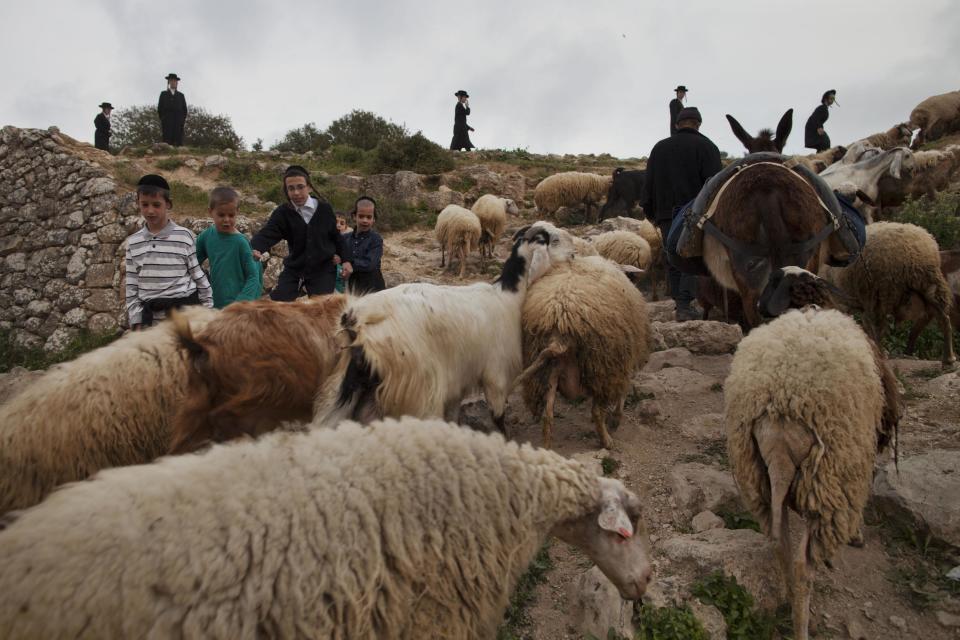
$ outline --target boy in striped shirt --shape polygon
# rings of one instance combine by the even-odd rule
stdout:
[[[143,228],[128,237],[125,260],[126,268],[126,308],[131,329],[136,330],[152,326],[155,320],[163,319],[169,309],[194,304],[212,307],[213,301],[211,287],[197,259],[195,236],[191,231],[174,223],[168,216],[172,205],[169,185],[163,177],[151,174],[141,178],[137,187],[137,204],[146,224]]]

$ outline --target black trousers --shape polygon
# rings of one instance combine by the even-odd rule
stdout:
[[[683,273],[666,260],[667,280],[670,297],[675,300],[677,308],[686,308],[696,298],[697,276]],[[660,230],[666,246],[672,222],[671,220],[658,220],[656,223]]]
[[[333,293],[335,289],[336,275],[335,269],[318,273],[311,274],[306,276],[285,269],[279,274],[277,284],[270,293],[270,298],[275,301],[292,301],[301,295],[301,291],[305,291],[307,295],[323,295]]]

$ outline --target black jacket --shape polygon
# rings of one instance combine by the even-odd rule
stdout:
[[[694,129],[684,128],[677,131],[674,135],[658,142],[651,152],[647,163],[645,184],[641,204],[647,217],[656,222],[672,220],[674,208],[681,206],[694,199],[708,179],[721,170],[722,166],[719,150],[714,143]]]
[[[805,147],[815,149],[819,151],[825,150],[830,148],[830,140],[826,132],[819,134],[816,129],[822,128],[829,117],[829,112],[827,104],[820,104],[814,111],[808,119],[805,126]]]
[[[680,99],[675,98],[669,102],[670,118],[670,128],[669,130],[671,135],[676,133],[676,117],[683,108],[683,104]]]
[[[109,150],[109,139],[111,135],[111,125],[109,117],[108,119],[102,112],[95,117],[95,147],[104,150]]]
[[[467,125],[466,118],[470,113],[470,108],[463,105],[463,103],[458,102],[455,106],[455,122],[454,126],[453,137],[450,148],[451,150],[472,149],[474,146],[470,140],[469,133],[470,127]]]
[[[183,144],[183,134],[185,122],[188,112],[184,94],[178,91],[172,95],[168,89],[160,94],[158,102],[158,112],[161,123],[163,142],[179,146]]]
[[[281,204],[273,211],[268,221],[251,240],[251,247],[258,252],[266,252],[281,240],[287,240],[289,253],[284,262],[284,268],[302,277],[336,270],[332,258],[336,253],[344,263],[352,261],[350,249],[337,229],[335,215],[329,203],[318,199],[318,206],[308,225],[290,203]]]

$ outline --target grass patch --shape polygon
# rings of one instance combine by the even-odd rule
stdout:
[[[85,353],[106,345],[120,336],[115,332],[99,334],[83,330],[69,343],[63,352],[55,353],[46,352],[41,346],[27,349],[16,346],[13,341],[12,332],[8,330],[0,330],[0,373],[5,373],[16,367],[22,367],[31,370],[40,370],[45,369],[55,364],[72,360]]]
[[[635,636],[635,640],[708,640],[709,636],[688,606],[678,607],[655,607],[648,605],[641,605],[637,616],[638,630]]]
[[[686,463],[695,462],[710,465],[716,465],[722,468],[729,468],[729,462],[725,440],[721,439],[719,440],[712,440],[699,443],[697,452],[693,453],[684,454],[678,457],[677,463]]]
[[[520,630],[531,622],[526,609],[533,599],[536,587],[546,581],[546,574],[554,567],[553,562],[549,555],[549,543],[547,543],[538,552],[528,569],[520,578],[511,597],[509,605],[504,617],[504,621],[497,633],[497,640],[514,640],[520,638]]]
[[[705,604],[716,606],[723,616],[727,626],[727,640],[769,640],[774,637],[774,633],[790,623],[781,616],[758,610],[755,605],[752,595],[738,583],[734,577],[725,575],[721,572],[717,571],[694,584],[690,592]]]
[[[944,342],[943,337],[935,322],[931,322],[920,334],[917,339],[915,356],[922,359],[939,361],[942,355]],[[896,327],[890,327],[882,341],[882,346],[891,356],[896,357],[906,355],[906,345],[911,326],[907,323],[903,323]],[[960,330],[953,330],[953,337],[954,344],[960,344]]]
[[[625,399],[625,407],[631,407],[647,400],[651,400],[655,398],[655,394],[650,392],[638,391],[634,388],[632,388]]]
[[[448,185],[450,189],[461,193],[465,193],[477,185],[477,181],[473,178],[469,176],[461,176]]]
[[[722,392],[723,390],[723,384],[720,382],[716,382],[711,385],[710,390],[713,392]]]
[[[910,375],[915,378],[919,378],[929,380],[944,374],[944,372],[941,367],[927,367],[929,368],[920,369],[913,371]]]
[[[178,216],[207,217],[209,212],[208,206],[209,202],[208,194],[203,190],[197,187],[176,181],[170,181],[171,193],[171,197],[174,206],[173,210]]]
[[[730,529],[749,529],[754,531],[761,532],[761,528],[759,524],[754,518],[752,514],[746,511],[735,512],[731,511],[720,511],[716,514],[723,519],[725,528]]]
[[[621,465],[619,461],[609,456],[604,456],[601,461],[601,466],[604,476],[610,476],[614,474]]]
[[[173,171],[184,165],[183,159],[179,157],[167,157],[169,158],[164,158],[156,162],[156,167],[161,170],[166,171]]]

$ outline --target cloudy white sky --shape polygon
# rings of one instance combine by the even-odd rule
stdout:
[[[832,109],[827,129],[834,143],[848,142],[906,120],[913,106],[927,96],[960,88],[960,4],[955,0],[850,0],[783,2],[779,0],[587,1],[528,0],[347,2],[228,0],[113,1],[109,0],[4,2],[0,3],[0,67],[6,86],[0,97],[0,123],[26,127],[58,126],[69,135],[92,142],[97,105],[106,99],[118,107],[155,103],[169,71],[180,75],[187,102],[229,116],[248,144],[261,137],[268,146],[290,129],[312,121],[322,128],[354,107],[373,111],[445,145],[450,143],[456,89],[470,91],[475,144],[483,148],[526,148],[533,152],[608,153],[623,157],[644,155],[668,130],[668,103],[678,82],[691,88],[687,104],[701,108],[704,132],[728,153],[742,153],[722,115],[733,113],[750,132],[775,124],[787,107],[796,109],[788,152],[801,152],[803,123],[826,89],[837,88],[839,108]]]

